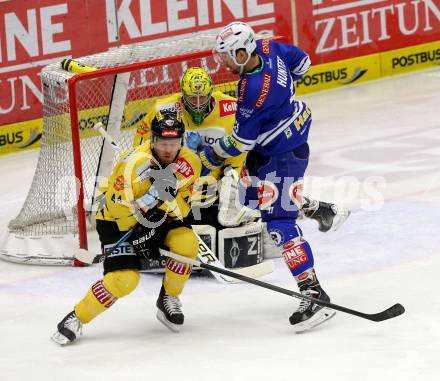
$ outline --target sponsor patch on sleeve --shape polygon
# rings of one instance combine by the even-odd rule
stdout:
[[[185,178],[189,178],[194,175],[194,170],[192,166],[185,158],[181,157],[177,160],[176,165],[177,166],[176,171],[179,173]]]
[[[235,114],[235,113],[237,109],[237,104],[235,100],[222,100],[219,102],[220,112],[220,117],[223,117]]]
[[[150,129],[147,123],[143,120],[139,123],[138,129],[137,127],[137,134],[142,136],[147,134],[150,130]]]

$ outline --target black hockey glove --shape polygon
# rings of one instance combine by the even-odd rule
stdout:
[[[132,235],[132,245],[137,254],[146,258],[157,259],[160,257],[159,247],[163,242],[168,231],[168,220],[165,212],[156,207],[145,213],[145,214],[139,223],[134,227],[134,231]]]

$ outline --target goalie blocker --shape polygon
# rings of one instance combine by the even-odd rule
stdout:
[[[263,262],[264,258],[263,251],[262,237],[263,225],[261,222],[255,222],[243,226],[223,229],[217,232],[214,227],[207,225],[192,225],[193,229],[202,239],[212,252],[216,253],[219,260],[226,268],[235,269],[250,267]],[[141,266],[142,272],[152,273],[163,272],[166,260],[164,257],[159,259],[141,258]]]

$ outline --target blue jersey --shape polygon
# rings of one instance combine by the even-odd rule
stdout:
[[[216,153],[223,157],[236,156],[242,152],[252,150],[270,156],[291,151],[307,141],[311,119],[310,109],[301,101],[295,99],[295,87],[294,82],[299,79],[309,70],[311,63],[308,55],[296,46],[268,40],[258,40],[257,45],[257,53],[263,62],[261,68],[251,73],[242,74],[238,86],[238,99],[235,125],[232,135],[222,139],[215,148]]]

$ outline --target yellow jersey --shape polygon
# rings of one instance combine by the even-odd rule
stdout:
[[[233,129],[235,121],[235,113],[237,106],[236,99],[219,91],[214,91],[211,98],[211,111],[206,115],[202,124],[196,125],[192,120],[191,116],[184,107],[181,93],[174,94],[170,96],[157,100],[139,124],[134,140],[133,146],[135,147],[150,140],[150,131],[151,123],[157,111],[168,110],[182,112],[186,128],[186,132],[197,132],[201,135],[202,141],[201,146],[212,145],[224,136],[230,134]],[[236,157],[226,159],[222,167],[210,174],[219,180],[224,168],[231,167],[238,171],[238,175],[244,161],[246,154],[244,153]]]
[[[129,231],[136,223],[135,208],[140,206],[138,202],[149,189],[152,184],[151,179],[148,175],[148,170],[157,166],[157,160],[153,158],[150,142],[131,148],[123,154],[114,167],[112,173],[107,180],[107,184],[102,184],[100,189],[103,193],[104,205],[96,214],[97,219],[116,222],[120,231]],[[194,183],[200,177],[201,169],[201,163],[198,156],[186,147],[182,147],[173,163],[170,164],[172,171],[177,179],[178,188],[176,197],[171,201],[162,203],[159,207],[174,219],[181,219],[187,216],[190,210],[190,204],[191,190]]]

